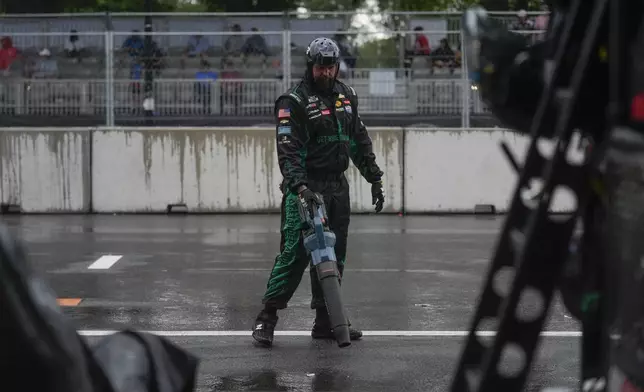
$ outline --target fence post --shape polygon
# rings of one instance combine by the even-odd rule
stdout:
[[[105,85],[105,105],[106,127],[114,127],[115,123],[114,102],[114,76],[113,67],[114,63],[113,42],[113,32],[110,25],[105,32],[105,76],[103,82]]]
[[[290,25],[288,30],[284,30],[282,34],[283,49],[282,58],[282,68],[284,88],[282,89],[285,91],[291,87],[291,49],[291,32]]]
[[[145,95],[143,105],[146,120],[145,122],[148,126],[152,125],[154,109],[154,79],[152,66],[154,53],[153,50],[153,38],[151,34],[153,32],[152,11],[152,0],[144,0],[146,14],[144,18],[144,31],[146,34],[144,40],[144,89]]]
[[[462,113],[462,128],[470,128],[470,105],[471,89],[469,81],[468,66],[465,55],[463,54],[465,49],[464,36],[462,31],[460,32],[461,52],[461,56],[462,78],[461,82],[462,86],[462,100],[463,104]]]

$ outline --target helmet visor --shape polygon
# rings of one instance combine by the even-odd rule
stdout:
[[[339,60],[337,56],[333,53],[318,53],[314,58],[313,64],[317,65],[326,66],[330,66],[338,64]]]

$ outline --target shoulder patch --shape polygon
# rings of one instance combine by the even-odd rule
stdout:
[[[355,90],[350,86],[347,83],[338,81],[340,83],[337,83],[341,86],[341,90],[343,90],[344,94],[351,95],[351,94],[356,95],[355,92]]]
[[[295,99],[298,103],[302,103],[302,98],[298,95],[293,92],[292,92],[288,94],[290,95],[290,96]]]

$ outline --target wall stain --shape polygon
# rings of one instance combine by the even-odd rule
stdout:
[[[231,176],[227,176],[226,180],[227,182],[227,186],[226,188],[227,190],[226,207],[229,207],[231,204]],[[226,171],[231,174],[232,168],[231,170],[232,153],[230,148],[226,148]],[[221,143],[222,141],[225,146],[225,137],[222,133],[221,138]]]
[[[258,176],[257,170],[254,170],[253,173],[253,177],[254,191],[259,192],[261,191],[261,189],[258,185],[258,180],[257,176]],[[253,167],[257,167],[258,159],[257,154],[253,154]],[[263,157],[260,157],[260,159],[263,159]]]
[[[210,130],[192,129],[174,131],[168,130],[134,131],[142,134],[143,157],[145,169],[146,186],[152,192],[151,171],[154,166],[153,148],[160,148],[164,151],[160,156],[165,158],[166,153],[177,159],[180,167],[180,187],[184,196],[193,190],[186,188],[186,170],[194,171],[196,178],[197,205],[187,206],[194,211],[212,212],[217,210],[238,211],[248,210],[249,206],[242,202],[242,184],[252,181],[253,185],[246,188],[252,191],[257,202],[249,208],[269,209],[279,208],[281,196],[279,189],[281,178],[274,178],[277,165],[276,147],[273,129],[241,129]],[[402,152],[399,147],[402,142],[402,134],[376,130],[371,132],[377,154],[378,163],[385,170],[393,165],[399,165],[402,158]],[[202,177],[212,172],[220,176],[226,172],[226,193],[223,206],[206,202],[203,198],[202,188],[210,176]],[[350,169],[348,176],[357,189],[361,189],[362,178],[355,169]],[[353,203],[356,207],[364,203],[362,191],[355,190]],[[206,167],[205,162],[219,162],[220,167]],[[194,167],[187,167],[187,159],[194,160]],[[215,187],[214,191],[219,192],[222,187]],[[215,195],[215,200],[220,198]]]
[[[250,180],[252,171],[253,186],[248,187],[257,201],[249,208],[266,207],[279,208],[279,200],[275,202],[275,195],[279,195],[277,188],[280,178],[275,178],[276,159],[274,130],[259,129],[230,129],[214,131],[200,129],[131,131],[121,130],[125,137],[124,148],[141,145],[146,185],[149,191],[157,191],[151,177],[153,166],[157,169],[156,175],[164,175],[158,169],[179,163],[182,200],[195,189],[186,189],[186,176],[192,182],[191,170],[195,173],[196,183],[197,205],[188,206],[194,210],[212,211],[225,209],[241,211],[246,209],[239,194],[241,184]],[[4,131],[0,136],[0,196],[3,202],[20,204],[27,189],[23,185],[39,176],[44,193],[52,194],[43,208],[50,212],[82,208],[85,194],[78,192],[90,178],[85,170],[77,171],[85,163],[83,154],[89,139],[87,131],[53,131]],[[370,130],[379,165],[386,171],[401,165],[403,157],[402,133],[382,130]],[[219,176],[227,174],[227,199],[224,206],[203,200],[202,186],[208,184],[206,174],[214,173]],[[367,188],[357,185],[365,182],[355,169],[350,169],[348,176],[356,189],[352,193],[352,204],[356,207],[370,203],[370,195],[364,194]],[[446,135],[462,137],[468,130],[421,129],[413,131],[420,134],[442,132]],[[512,141],[518,140],[520,135],[504,129],[479,131],[491,137],[498,133]],[[224,184],[215,184],[213,192],[220,193]],[[399,194],[400,189],[389,189],[390,194]]]
[[[17,178],[16,168],[20,163],[22,156],[20,148],[16,145],[17,141],[15,136],[16,132],[4,131],[0,135],[0,151],[2,158],[2,163],[0,166],[0,191],[3,203],[17,204],[20,202],[19,197],[20,191],[19,180],[17,184],[15,182]]]
[[[83,165],[83,156],[88,139],[86,131],[3,131],[0,135],[0,152],[1,156],[0,175],[0,193],[3,203],[20,204],[25,208],[40,212],[59,212],[82,209],[84,204],[76,205],[78,200],[85,201],[84,186],[87,180]],[[23,194],[23,179],[26,175],[25,181],[39,181],[38,186],[45,187],[39,196],[51,204],[39,206],[24,206],[22,202]],[[36,172],[24,172],[26,166]],[[76,181],[75,174],[80,174],[80,181]]]
[[[266,190],[257,189],[257,195],[261,198],[267,197],[269,205],[273,205],[273,199],[271,189],[274,160],[273,155],[275,147],[272,131],[246,129],[224,130],[214,132],[218,144],[226,150],[226,172],[232,174],[227,179],[227,190],[226,209],[238,211],[245,210],[239,197],[233,199],[232,194],[239,194],[241,181],[250,181],[250,174],[241,174],[240,165],[250,163],[252,154],[253,170],[253,180],[255,184],[259,183],[257,176],[258,171],[264,175],[267,188]],[[234,174],[235,182],[231,183]],[[257,162],[258,154],[261,160]]]
[[[393,132],[389,130],[371,130],[369,133],[372,140],[373,148],[376,158],[376,162],[385,174],[383,181],[385,187],[386,201],[383,211],[388,212],[394,211],[393,204],[394,201],[401,202],[401,193],[400,184],[397,184],[393,181],[388,181],[387,175],[393,167],[399,166],[399,173],[395,173],[398,180],[402,174],[402,165],[403,153],[401,148],[402,144],[402,132]],[[358,210],[362,207],[371,203],[371,194],[363,189],[365,180],[351,161],[346,175],[351,187],[351,203],[352,209]]]
[[[233,143],[227,146],[235,151],[234,158],[236,179],[235,186],[235,194],[239,195],[239,179],[240,181],[239,170],[240,169],[239,165],[240,141],[234,139]],[[238,196],[234,204],[228,205],[227,208],[232,208],[239,209],[241,202]]]
[[[211,157],[215,156],[215,146],[216,144],[213,140],[211,136],[209,144],[210,150],[209,148],[210,154],[209,156]],[[218,192],[218,189],[214,189],[210,191],[213,191]],[[217,169],[215,168],[214,168],[215,170]],[[215,196],[216,198],[216,195]]]
[[[210,177],[202,178],[204,173],[231,174],[226,176],[227,195],[224,208],[228,210],[244,210],[240,196],[232,197],[239,194],[242,181],[249,181],[251,177],[250,173],[242,172],[242,167],[252,162],[253,180],[256,185],[258,181],[258,171],[264,178],[266,189],[257,188],[253,189],[262,200],[257,207],[275,206],[272,187],[276,186],[273,182],[273,174],[275,162],[275,146],[273,132],[261,129],[217,130],[188,129],[179,130],[124,131],[130,139],[135,132],[142,141],[142,157],[144,166],[146,187],[152,192],[152,171],[155,166],[154,148],[161,148],[164,161],[166,153],[178,158],[182,196],[182,201],[185,202],[185,193],[192,191],[186,188],[185,177],[188,169],[196,174],[197,205],[188,206],[191,210],[212,211],[218,210],[218,206],[205,204],[202,195],[203,182]],[[222,148],[225,152],[225,167],[204,167],[205,162],[221,160],[223,156],[215,156]],[[187,167],[186,159],[194,160],[194,167]]]

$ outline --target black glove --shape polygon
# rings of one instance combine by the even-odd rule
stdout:
[[[306,187],[302,187],[299,191],[298,195],[302,204],[303,209],[309,213],[313,216],[314,209],[322,205],[323,203],[318,194]]]
[[[382,181],[372,183],[371,189],[372,197],[372,205],[376,205],[375,210],[376,213],[380,212],[383,208],[384,200],[385,200],[383,192],[383,188]]]

